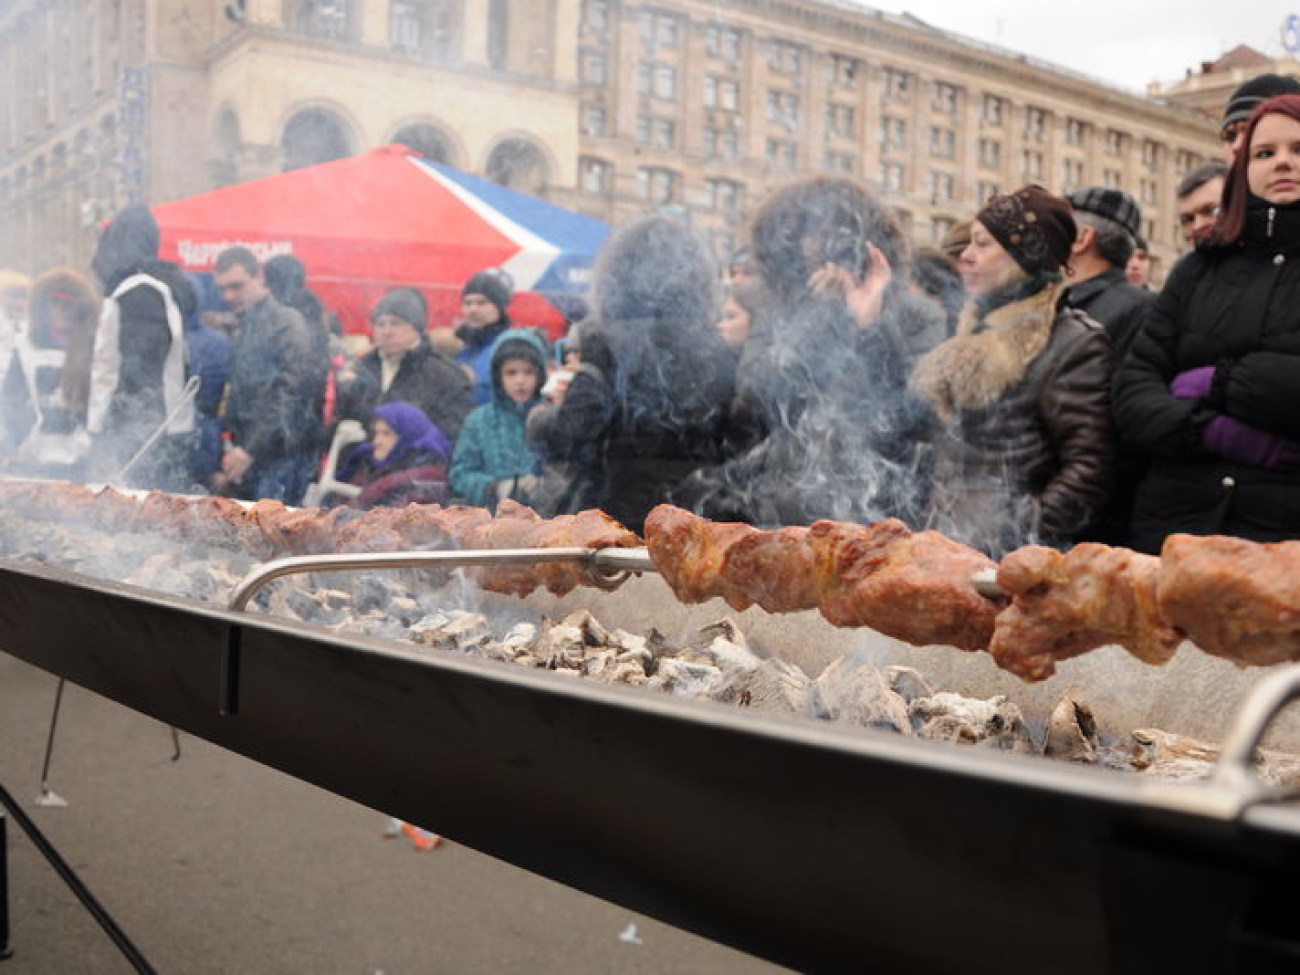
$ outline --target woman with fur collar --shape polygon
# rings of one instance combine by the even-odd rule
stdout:
[[[930,404],[944,427],[935,442],[935,481],[931,503],[930,526],[996,556],[1027,542],[1068,545],[1085,529],[1096,507],[1108,500],[1115,451],[1108,398],[1114,362],[1106,333],[1097,323],[1065,305],[1062,273],[1077,231],[1068,203],[1035,185],[991,199],[973,223],[971,241],[960,256],[960,268],[970,297],[953,335],[920,360],[912,378],[913,389]]]

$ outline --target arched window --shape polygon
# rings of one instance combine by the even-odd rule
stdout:
[[[283,169],[287,171],[351,156],[353,150],[343,124],[331,113],[322,109],[313,108],[299,111],[286,124],[281,143],[284,153]]]
[[[401,128],[393,138],[393,142],[407,146],[432,161],[455,166],[454,150],[450,139],[436,127],[428,124],[411,124]]]
[[[516,190],[536,195],[544,194],[549,182],[548,166],[542,152],[532,143],[524,139],[512,138],[503,142],[493,150],[487,162],[486,175],[489,180]]]

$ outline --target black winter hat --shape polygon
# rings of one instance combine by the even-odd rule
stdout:
[[[1027,273],[1056,272],[1067,263],[1078,232],[1068,201],[1050,193],[1039,185],[1031,184],[1012,193],[993,197],[975,217]]]
[[[371,313],[371,323],[375,322],[383,315],[391,315],[410,324],[418,331],[422,333],[426,330],[428,314],[426,301],[421,293],[413,288],[400,288],[388,292],[373,306]]]
[[[511,283],[507,274],[499,269],[492,268],[477,272],[466,283],[462,290],[462,299],[471,294],[484,296],[496,306],[504,317],[511,298]]]
[[[1135,238],[1140,235],[1140,209],[1135,199],[1125,191],[1107,187],[1094,186],[1068,193],[1066,198],[1075,210],[1094,214],[1115,222]]]
[[[1300,82],[1293,78],[1272,73],[1268,73],[1252,78],[1238,87],[1229,100],[1222,123],[1224,127],[1237,122],[1244,122],[1261,103],[1277,95],[1290,94],[1300,94]]]

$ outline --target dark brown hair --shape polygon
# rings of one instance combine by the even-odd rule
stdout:
[[[1300,95],[1281,95],[1263,102],[1257,107],[1248,120],[1241,149],[1236,155],[1228,171],[1223,194],[1221,219],[1211,239],[1212,244],[1234,244],[1239,241],[1244,230],[1250,193],[1248,182],[1248,171],[1251,148],[1256,128],[1263,117],[1270,114],[1280,114],[1300,123]]]

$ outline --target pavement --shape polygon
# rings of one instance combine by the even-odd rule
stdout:
[[[48,785],[69,803],[65,809],[37,806],[56,678],[0,652],[0,783],[10,792],[156,971],[189,975],[333,975],[423,975],[427,973],[719,973],[723,975],[776,975],[777,967],[533,875],[449,841],[422,853],[406,838],[385,839],[386,816],[182,733],[178,761],[168,727],[74,685],[66,685]],[[12,819],[7,824],[10,959],[0,961],[0,975],[114,975],[134,970]]]

